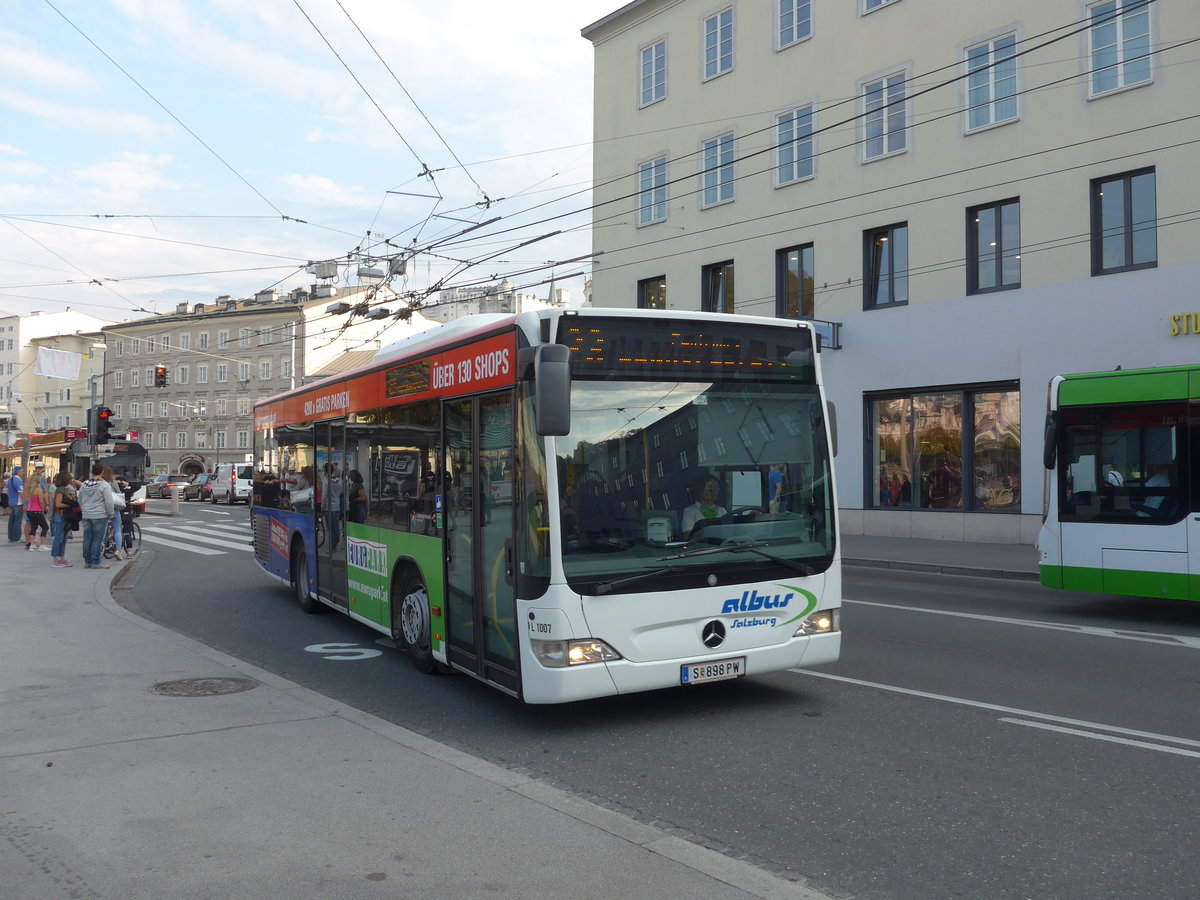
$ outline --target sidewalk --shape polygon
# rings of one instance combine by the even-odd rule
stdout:
[[[511,771],[469,756],[220,653],[127,612],[112,599],[113,583],[137,578],[148,557],[105,570],[84,570],[78,538],[68,544],[69,569],[50,569],[50,553],[25,552],[23,544],[0,546],[0,617],[0,895],[7,900],[207,898],[507,898],[792,898],[827,900],[826,895]]]

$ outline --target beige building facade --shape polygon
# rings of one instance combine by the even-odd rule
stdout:
[[[1016,0],[998,5],[935,0],[846,0],[842,2],[636,0],[584,29],[595,55],[593,305],[710,310],[821,320],[832,345],[821,355],[830,396],[838,405],[840,525],[849,533],[1033,543],[1042,510],[1041,434],[1049,379],[1059,373],[1177,364],[1200,359],[1200,335],[1179,325],[1200,318],[1196,158],[1200,127],[1191,98],[1196,62],[1187,41],[1200,32],[1200,5],[1179,0]]]

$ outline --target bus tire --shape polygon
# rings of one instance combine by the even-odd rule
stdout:
[[[432,649],[429,603],[427,590],[419,574],[414,569],[398,572],[392,583],[392,636],[397,645],[406,648],[413,666],[420,672],[429,674],[436,671],[437,665]]]
[[[316,613],[322,610],[322,604],[310,594],[308,580],[308,566],[307,553],[302,542],[297,540],[293,545],[290,568],[293,594],[302,611],[309,614]]]

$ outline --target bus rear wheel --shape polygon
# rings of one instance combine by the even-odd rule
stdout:
[[[295,598],[302,611],[306,613],[315,613],[320,611],[322,606],[311,594],[309,587],[307,554],[303,545],[298,541],[293,548],[290,567],[293,592]]]
[[[437,664],[432,651],[429,603],[427,590],[419,575],[410,572],[393,580],[392,591],[392,635],[397,644],[405,647],[415,668],[422,673],[435,672]]]

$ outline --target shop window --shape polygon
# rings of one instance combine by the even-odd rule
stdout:
[[[934,509],[976,511],[1020,511],[1020,393],[1013,385],[984,389],[951,389],[867,399],[867,409],[871,426],[872,454],[867,489],[868,505],[878,508]]]

